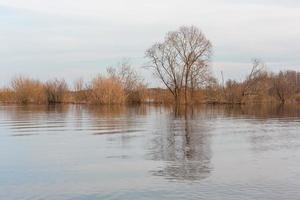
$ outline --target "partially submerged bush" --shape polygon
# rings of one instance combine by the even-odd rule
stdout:
[[[40,81],[20,76],[15,78],[11,81],[11,85],[14,96],[15,102],[25,104],[32,103],[36,103],[40,104],[45,102],[45,97],[44,92],[43,85]]]
[[[106,78],[99,75],[100,76],[98,76],[92,80],[91,85],[89,100],[90,103],[95,104],[109,104],[107,105],[114,104],[122,104],[125,102],[126,96],[122,87],[122,84],[116,79],[110,78]]]
[[[109,78],[118,81],[121,85],[125,93],[126,97],[126,102],[129,103],[141,103],[145,101],[146,99],[146,85],[141,77],[137,72],[129,63],[125,61],[120,64],[120,66],[116,68],[112,67],[108,68],[107,71],[109,75]]]
[[[225,95],[225,100],[227,103],[236,104],[242,103],[243,94],[243,90],[242,85],[235,81],[229,80],[226,82]]]
[[[169,104],[174,103],[174,100],[172,96],[168,90],[159,88],[150,88],[152,89],[148,89],[147,92],[148,100],[146,100],[150,103],[161,104]]]
[[[78,79],[74,82],[74,90],[72,94],[72,96],[74,100],[75,103],[87,103],[89,98],[89,96],[90,86],[86,84],[82,78]]]
[[[63,103],[67,94],[68,90],[68,88],[67,84],[64,79],[58,80],[60,79],[55,79],[51,81],[49,81],[47,82],[44,87],[47,100],[47,102],[48,104]]]
[[[11,89],[7,88],[2,88],[4,89],[0,89],[0,102],[5,103],[9,103],[14,102],[14,93]]]
[[[127,92],[126,100],[128,103],[135,104],[140,104],[146,101],[147,97],[148,97],[147,93],[147,89],[145,85],[143,84],[139,84],[141,85],[137,85],[137,86],[134,90],[130,91]]]

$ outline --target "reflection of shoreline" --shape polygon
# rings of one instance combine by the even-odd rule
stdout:
[[[166,107],[167,110],[174,113],[176,117],[181,118],[188,118],[192,119],[195,113],[198,117],[208,118],[224,116],[227,117],[236,117],[247,116],[253,118],[265,118],[265,119],[269,118],[292,117],[300,117],[300,105],[290,104],[284,104],[286,105],[278,104],[262,104],[240,105],[212,105],[214,104],[209,105],[203,104],[204,105],[182,107],[175,113],[174,108],[170,107]],[[184,115],[189,114],[186,116]]]
[[[234,106],[229,106],[225,107],[225,113],[227,117],[231,117],[240,116],[242,115],[257,118],[266,119],[270,118],[293,117],[299,117],[300,115],[300,106],[286,104],[288,105],[269,105],[260,104],[256,105],[252,105]]]
[[[43,105],[38,106],[34,105],[29,105],[23,106],[13,105],[2,107],[0,107],[0,113],[4,118],[1,124],[7,127],[12,131],[10,135],[13,136],[28,136],[53,133],[58,134],[66,132],[73,134],[80,133],[96,135],[113,134],[122,134],[139,133],[144,131],[142,125],[143,118],[139,118],[136,116],[145,116],[148,111],[148,107],[134,106],[136,107],[114,106],[89,106],[89,107],[81,105],[65,105],[51,105],[47,106]]]
[[[210,159],[211,160],[210,138],[207,133],[209,129],[204,122],[197,120],[198,121],[192,119],[197,119],[197,113],[189,112],[179,116],[178,115],[164,116],[168,117],[168,121],[161,127],[156,127],[158,132],[154,139],[151,142],[150,155],[150,159],[155,160],[162,161],[166,164],[162,168],[149,172],[155,176],[161,176],[170,180],[180,180],[197,181],[209,177],[211,169]]]
[[[155,138],[151,140],[149,157],[152,160],[162,161],[164,163],[162,168],[150,171],[153,176],[160,176],[170,180],[181,180],[196,181],[209,177],[212,169],[211,158],[211,149],[210,132],[214,126],[214,122],[212,120],[219,118],[231,118],[231,120],[246,119],[258,119],[258,121],[266,119],[279,118],[285,118],[300,117],[300,106],[290,105],[281,106],[277,105],[270,106],[264,105],[239,106],[217,105],[204,105],[200,106],[188,107],[186,109],[183,108],[175,110],[169,107],[165,108],[165,112],[162,119],[158,119],[158,121],[154,127],[157,131]],[[267,134],[259,131],[251,136],[259,134]]]

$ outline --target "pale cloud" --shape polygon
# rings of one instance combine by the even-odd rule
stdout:
[[[241,78],[250,66],[251,59],[255,57],[261,58],[270,64],[269,69],[289,68],[300,70],[300,59],[298,55],[300,51],[300,28],[298,21],[300,17],[300,2],[295,0],[251,0],[246,1],[230,0],[213,0],[209,1],[199,0],[126,0],[112,0],[108,1],[94,0],[54,0],[50,1],[32,0],[5,0],[0,2],[0,57],[1,81],[6,82],[14,74],[24,73],[45,79],[54,76],[67,76],[69,80],[82,76],[88,78],[96,73],[105,71],[105,67],[117,63],[123,58],[132,58],[133,64],[137,67],[145,63],[144,52],[152,43],[163,39],[165,33],[182,25],[195,25],[201,28],[214,45],[213,67],[217,76],[221,70],[228,74],[228,78]],[[148,80],[152,79],[150,73],[141,70]]]

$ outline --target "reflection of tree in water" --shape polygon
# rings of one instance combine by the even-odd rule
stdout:
[[[208,133],[209,129],[201,120],[197,120],[192,111],[190,111],[178,116],[170,117],[168,122],[164,123],[162,128],[161,126],[157,136],[152,140],[151,149],[151,159],[166,161],[164,168],[151,172],[156,176],[163,176],[168,179],[185,180],[189,180],[191,181],[203,179],[209,176],[211,168],[211,164],[210,162],[211,158],[210,139]]]

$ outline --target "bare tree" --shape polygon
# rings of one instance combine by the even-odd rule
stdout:
[[[124,90],[129,92],[132,91],[136,90],[136,88],[140,85],[138,84],[143,84],[143,80],[136,70],[130,65],[129,61],[128,61],[124,60],[126,61],[121,62],[118,67],[111,67],[107,68],[107,71],[110,77],[119,81],[123,86]]]
[[[212,46],[210,42],[200,30],[193,26],[188,27],[184,26],[179,28],[179,30],[170,32],[166,35],[165,40],[161,43],[154,44],[151,48],[146,51],[146,55],[151,61],[153,65],[150,66],[154,72],[174,96],[175,103],[179,105],[182,91],[184,89],[185,104],[188,102],[188,92],[189,86],[191,86],[193,82],[199,82],[197,81],[203,77],[198,75],[199,71],[198,70],[203,68],[198,66],[208,66],[209,58],[210,60]]]
[[[185,79],[184,89],[185,103],[189,102],[188,101],[188,97],[189,81],[192,83],[193,82],[203,81],[202,78],[206,79],[202,75],[202,73],[204,68],[208,66],[208,64],[212,51],[212,44],[198,28],[193,26],[189,27],[183,26],[177,31],[171,32],[169,33],[172,43],[179,55],[181,63],[185,69],[185,75],[184,79]],[[204,71],[207,72],[207,70]]]
[[[263,83],[266,79],[268,75],[267,73],[265,64],[260,60],[258,59],[253,59],[253,65],[251,71],[244,82],[242,90],[242,96],[245,96],[251,94],[257,94],[260,89],[262,89],[261,87],[261,83]]]
[[[293,95],[297,93],[297,73],[292,71],[286,71],[284,72],[280,71],[279,74],[272,77],[273,82],[273,86],[271,90],[271,93],[283,104]]]
[[[154,64],[150,66],[153,70],[154,74],[159,78],[172,94],[174,98],[176,105],[180,105],[181,91],[183,84],[184,78],[184,74],[185,68],[178,62],[179,58],[178,54],[174,49],[172,45],[168,39],[163,43],[158,43],[154,44],[151,48],[146,51],[146,55],[150,60]]]
[[[189,84],[191,101],[194,101],[195,91],[200,88],[204,88],[210,85],[215,83],[215,78],[213,77],[212,76],[210,68],[208,64],[204,62],[197,62],[190,72]]]

